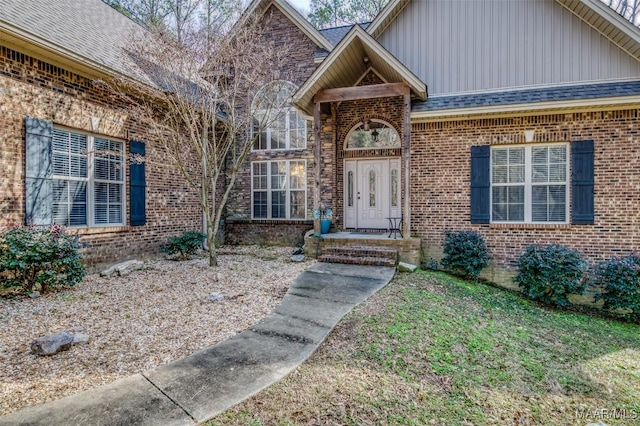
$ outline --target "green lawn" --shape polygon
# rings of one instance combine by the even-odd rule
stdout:
[[[355,310],[343,320],[315,355],[298,370],[281,382],[213,420],[209,425],[299,425],[318,424],[353,425],[381,424],[434,425],[584,425],[601,421],[609,425],[640,425],[640,326],[576,313],[542,308],[514,294],[482,284],[469,283],[438,273],[399,274],[390,285]]]

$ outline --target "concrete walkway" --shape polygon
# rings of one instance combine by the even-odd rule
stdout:
[[[339,320],[354,307],[383,287],[393,278],[396,269],[385,267],[316,263],[300,275],[275,310],[253,327],[225,341],[177,361],[82,393],[0,417],[0,425],[192,425],[204,422],[281,379],[302,363],[316,350]]]

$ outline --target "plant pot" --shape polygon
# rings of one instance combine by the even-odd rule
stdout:
[[[331,224],[331,220],[329,219],[321,219],[321,234],[325,234],[329,233],[329,231]]]

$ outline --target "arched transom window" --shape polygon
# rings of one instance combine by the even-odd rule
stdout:
[[[400,147],[400,138],[398,133],[389,123],[376,119],[366,119],[366,120],[354,126],[348,134],[345,140],[345,149],[360,149],[383,148],[389,148]]]
[[[260,150],[301,149],[306,147],[307,123],[291,104],[291,98],[297,89],[294,84],[286,81],[278,80],[267,84],[257,93],[253,101],[252,108],[254,112],[254,135],[258,133],[253,149]]]

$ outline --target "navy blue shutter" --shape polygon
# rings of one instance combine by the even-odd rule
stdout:
[[[53,127],[52,122],[30,117],[25,117],[25,178],[26,198],[25,221],[27,225],[47,225],[53,222],[53,187],[52,156],[51,152],[52,146]]]
[[[130,225],[135,226],[146,225],[146,189],[145,166],[145,162],[141,161],[145,155],[145,146],[144,142],[136,141],[130,141],[130,153],[131,155],[129,171],[130,185]]]
[[[490,145],[484,145],[480,146],[471,146],[471,214],[470,219],[472,224],[486,224],[490,223]]]
[[[594,224],[594,140],[585,140],[571,142],[572,164],[572,218],[571,223],[581,225]]]

